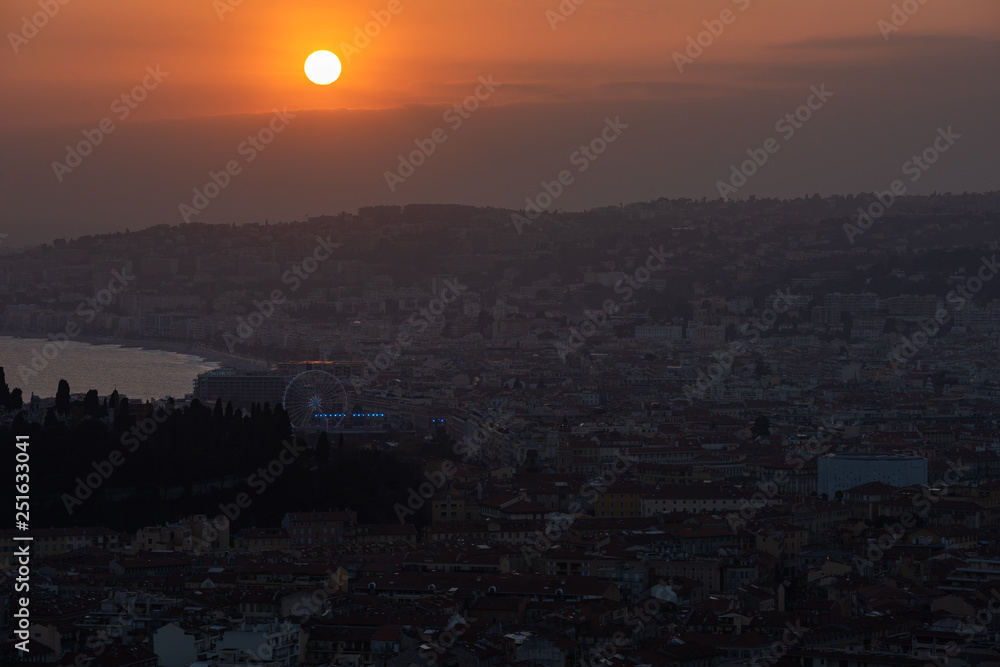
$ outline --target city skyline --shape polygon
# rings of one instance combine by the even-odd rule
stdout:
[[[1000,636],[1000,155],[1000,3],[996,0],[249,0],[8,0],[0,4],[0,77],[5,95],[0,135],[0,527],[0,665],[69,667],[998,667]]]

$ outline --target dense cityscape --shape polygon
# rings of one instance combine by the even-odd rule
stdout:
[[[0,335],[36,340],[31,356],[4,365],[0,385],[0,432],[5,442],[31,442],[31,618],[25,629],[19,620],[19,530],[0,530],[2,663],[135,667],[453,666],[828,665],[996,666],[1000,636],[1000,292],[997,223],[1000,193],[899,196],[886,206],[882,195],[726,200],[661,199],[567,214],[442,205],[379,206],[302,221],[236,225],[186,224],[71,238],[0,254]],[[139,397],[69,385],[25,391],[72,341],[181,351],[215,362],[183,396]],[[4,486],[9,505],[25,490]],[[2,462],[11,478],[20,458]]]

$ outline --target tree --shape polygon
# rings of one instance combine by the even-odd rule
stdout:
[[[22,389],[16,388],[11,392],[6,381],[3,367],[0,365],[0,408],[4,408],[14,411],[20,410],[23,406]]]
[[[131,422],[128,398],[121,398],[117,406],[114,425],[117,430],[124,431],[131,427]]]
[[[759,415],[755,420],[751,428],[751,434],[756,438],[770,435],[769,426],[769,418],[763,415]]]
[[[10,398],[10,390],[6,382],[5,377],[4,368],[0,365],[0,406],[7,406]]]
[[[19,411],[23,406],[22,390],[20,388],[16,388],[12,391],[11,391],[6,403],[6,407],[10,410]]]
[[[224,416],[224,411],[222,403],[221,398],[217,398],[213,411],[213,419],[222,419]]]
[[[62,415],[66,415],[69,411],[70,397],[70,388],[67,381],[64,379],[60,379],[57,390],[55,404],[55,408],[56,412]]]
[[[293,428],[288,415],[281,403],[276,403],[274,407],[273,417],[274,429],[276,437],[280,440],[291,440],[293,433]]]
[[[86,394],[84,400],[84,411],[86,415],[95,418],[100,418],[100,400],[96,389],[91,389]]]
[[[326,432],[324,431],[319,434],[316,446],[316,459],[321,464],[325,464],[329,461],[330,453],[330,446]]]

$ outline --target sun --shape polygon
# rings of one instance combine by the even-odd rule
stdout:
[[[339,78],[342,71],[342,65],[340,60],[334,53],[324,50],[320,50],[309,55],[305,62],[304,68],[307,78],[314,83],[318,85],[328,85],[334,82]]]

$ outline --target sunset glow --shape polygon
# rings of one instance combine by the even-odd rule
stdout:
[[[340,77],[342,70],[342,64],[338,57],[333,53],[329,51],[321,50],[313,53],[306,59],[304,67],[307,78],[314,83],[318,85],[328,85],[334,82]]]
[[[893,10],[901,0],[628,0],[510,0],[484,5],[463,0],[307,0],[286,4],[220,0],[186,3],[140,3],[106,0],[38,5],[40,0],[10,0],[0,5],[7,46],[3,55],[4,115],[0,147],[10,168],[0,175],[0,193],[16,193],[3,212],[29,222],[2,245],[63,234],[56,228],[166,223],[178,217],[177,205],[234,157],[250,167],[238,150],[280,113],[291,125],[273,144],[247,145],[268,159],[257,161],[205,210],[203,220],[275,219],[379,203],[452,202],[517,206],[568,165],[573,153],[610,117],[631,129],[586,176],[605,171],[607,179],[567,189],[558,206],[576,208],[666,195],[719,196],[718,180],[746,149],[785,135],[773,127],[807,100],[815,85],[836,95],[781,151],[745,188],[746,194],[791,196],[809,192],[853,192],[877,187],[940,125],[978,137],[948,155],[952,162],[915,184],[928,190],[991,187],[989,164],[996,152],[994,88],[966,85],[966,79],[988,81],[996,68],[1000,13],[996,0],[907,1],[920,11]],[[428,163],[411,177],[407,173],[414,150]],[[797,162],[812,154],[824,157],[805,170]]]

